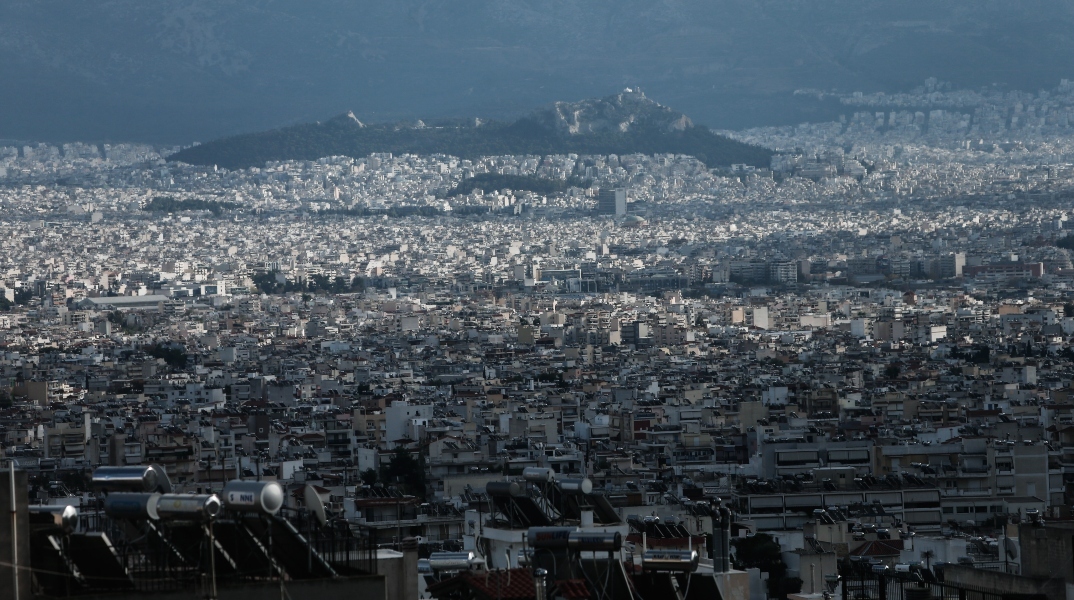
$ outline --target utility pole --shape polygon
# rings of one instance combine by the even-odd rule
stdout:
[[[217,600],[216,570],[215,567],[215,543],[213,529],[213,521],[211,517],[208,523],[209,543],[210,590],[208,600]]]
[[[20,580],[19,563],[18,528],[16,498],[16,479],[15,472],[16,464],[15,459],[11,458],[9,465],[9,499],[12,541],[12,558],[11,560],[13,588],[13,600],[20,600],[19,578]]]

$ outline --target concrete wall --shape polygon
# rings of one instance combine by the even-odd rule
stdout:
[[[838,559],[834,552],[819,554],[791,552],[784,554],[788,569],[788,575],[799,577],[803,581],[801,594],[820,594],[826,590],[826,583],[825,576],[832,575],[838,575]]]
[[[943,567],[944,581],[948,583],[959,584],[987,589],[1003,594],[1044,594],[1051,600],[1066,600],[1066,586],[1064,581],[1060,579],[1034,578],[1007,574],[997,571],[978,569],[969,566],[955,565],[948,564]],[[1066,555],[1065,559],[1070,560],[1070,556]]]
[[[731,570],[730,572],[714,574],[718,588],[724,600],[751,600],[751,581],[750,574],[744,571]]]
[[[16,599],[13,573],[13,545],[9,470],[3,468],[0,472],[0,600],[12,600]],[[28,570],[29,562],[29,528],[27,507],[28,503],[28,484],[27,473],[16,469],[15,493],[16,521],[16,529],[18,545],[19,580],[18,578],[19,600],[28,600],[31,596],[31,578]]]
[[[1024,575],[1028,577],[1062,577],[1068,582],[1074,583],[1074,563],[1071,559],[1074,554],[1074,526],[1069,524],[1038,526],[1023,523],[1019,528],[1019,542]]]
[[[402,543],[402,552],[387,550],[378,550],[377,563],[377,572],[385,578],[385,600],[409,600],[418,598],[418,573],[417,569],[418,553],[418,547],[416,538],[405,538]]]

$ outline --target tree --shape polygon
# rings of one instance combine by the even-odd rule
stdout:
[[[158,196],[153,198],[145,206],[143,210],[147,212],[158,212],[171,213],[187,211],[209,211],[215,216],[219,216],[222,212],[239,208],[239,203],[213,200],[193,199],[177,199],[166,196]]]
[[[270,271],[268,272],[256,273],[251,278],[257,289],[266,294],[270,294],[277,293],[282,290],[283,286],[276,280],[277,271]]]
[[[416,496],[424,498],[425,494],[425,485],[424,466],[420,460],[413,457],[409,451],[404,448],[397,448],[393,453],[387,465],[381,467],[380,479],[385,482],[399,483],[409,492]]]
[[[735,550],[734,561],[735,567],[739,569],[757,568],[768,575],[768,594],[770,598],[786,598],[787,594],[800,592],[802,581],[797,578],[787,577],[787,567],[782,559],[780,546],[772,536],[765,534],[757,534],[749,537],[736,539],[732,542]]]
[[[312,274],[309,279],[309,289],[316,291],[331,291],[331,284],[330,279],[327,275],[321,274]]]
[[[935,556],[935,552],[932,550],[925,550],[921,552],[921,557],[926,563],[926,569],[930,569],[931,563],[931,559]]]
[[[360,473],[360,478],[363,484],[370,486],[377,482],[378,476],[376,469],[370,468]]]
[[[187,355],[185,349],[178,347],[158,344],[145,348],[146,354],[155,358],[159,358],[164,359],[167,364],[174,369],[182,369],[186,367],[187,363]]]

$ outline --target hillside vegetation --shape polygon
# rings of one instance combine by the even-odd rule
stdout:
[[[670,153],[692,155],[711,168],[741,163],[762,167],[768,166],[772,152],[715,134],[706,128],[693,125],[685,116],[634,93],[575,103],[560,103],[511,123],[495,122],[461,124],[457,122],[431,127],[418,124],[364,125],[348,114],[321,123],[305,124],[263,132],[233,136],[186,149],[172,156],[171,160],[200,165],[214,165],[231,169],[262,167],[267,161],[314,160],[328,156],[365,157],[372,153],[415,154],[445,154],[467,159],[496,155],[524,155],[575,154],[586,155]]]

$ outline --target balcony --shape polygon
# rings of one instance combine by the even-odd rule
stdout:
[[[945,497],[986,497],[992,495],[991,488],[969,489],[958,489],[953,488],[941,490]]]
[[[987,477],[990,471],[990,467],[986,465],[984,466],[959,466],[958,473],[960,477]]]

